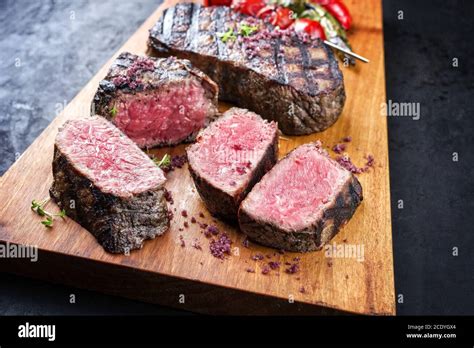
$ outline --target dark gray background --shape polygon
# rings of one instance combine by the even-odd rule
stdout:
[[[473,212],[474,208],[473,151],[474,74],[471,66],[474,5],[468,1],[384,1],[384,25],[387,89],[387,98],[397,102],[421,102],[421,119],[416,121],[406,118],[389,118],[390,165],[396,293],[403,295],[403,302],[397,305],[397,314],[474,314]],[[2,1],[0,5],[0,125],[0,173],[5,172],[17,156],[33,141],[55,116],[59,104],[68,102],[161,2],[148,0],[116,1],[112,0],[90,1]],[[32,314],[176,314],[180,311],[3,274],[0,279],[0,315]],[[70,293],[76,294],[77,304],[68,303]],[[452,68],[453,57],[459,58],[459,68]],[[459,153],[459,162],[452,162],[453,151]],[[459,257],[452,256],[453,247],[459,248]],[[396,202],[401,199],[405,209],[399,210]],[[397,18],[399,9],[403,11],[403,21]]]

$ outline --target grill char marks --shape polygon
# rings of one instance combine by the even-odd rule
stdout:
[[[159,56],[175,56],[188,59],[219,85],[221,99],[256,112],[266,119],[277,121],[281,130],[286,134],[297,135],[322,131],[332,125],[340,115],[345,101],[345,94],[342,74],[332,53],[319,39],[306,44],[293,34],[272,35],[273,29],[271,25],[260,20],[240,14],[226,7],[204,7],[194,4],[178,4],[175,8],[166,9],[162,17],[150,31],[149,46],[153,49],[150,53]],[[248,38],[240,37],[223,42],[217,34],[232,29],[237,33],[242,23],[259,26],[259,30]],[[165,29],[169,24],[170,18],[174,19],[172,25],[174,31],[168,37]]]
[[[216,32],[221,33],[225,32],[225,25],[226,19],[225,15],[226,11],[225,11],[224,7],[217,7],[215,11],[214,12],[214,18],[216,25]],[[220,60],[226,60],[227,58],[227,47],[225,43],[220,40],[213,40],[216,42],[217,48],[217,58]]]
[[[308,69],[311,69],[311,66],[309,54],[307,49],[306,46],[299,42],[298,41],[297,45],[299,49],[301,59],[300,63],[294,61],[296,57],[292,57],[292,61],[302,66],[303,68],[302,70],[303,74],[302,74],[305,80],[307,88],[310,92],[311,94],[315,94],[316,92],[316,85],[315,87],[314,82],[308,75]]]
[[[175,9],[176,8],[171,8],[165,13],[164,14],[162,28],[163,35],[164,39],[169,40],[175,32],[173,30],[173,26],[175,15],[174,17]]]
[[[278,78],[277,76],[277,81],[282,84],[287,84],[288,82],[289,81],[285,71],[285,63],[284,56],[280,54],[280,50],[284,48],[282,48],[282,43],[280,39],[276,39],[275,41],[274,50],[274,55],[275,65],[277,68]]]
[[[136,56],[130,53],[122,53],[113,64],[106,77],[101,81],[93,102],[94,112],[110,120],[142,148],[157,146],[165,146],[192,141],[199,130],[210,122],[217,113],[217,99],[218,87],[210,78],[199,70],[193,67],[189,61],[177,59],[173,57],[166,58],[153,58]],[[184,16],[183,11],[187,8],[177,8],[175,13],[180,13],[179,20],[173,21],[172,10],[165,16],[161,29],[169,39],[180,45],[185,44],[189,16]]]
[[[194,50],[195,48],[196,41],[194,39],[196,36],[198,32],[199,28],[199,23],[200,7],[196,6],[193,2],[190,9],[191,13],[190,14],[191,21],[189,27],[185,29],[186,35],[186,39],[184,47],[190,50]]]

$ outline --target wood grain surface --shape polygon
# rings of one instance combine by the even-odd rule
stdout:
[[[54,140],[58,127],[67,120],[89,115],[90,104],[99,82],[105,75],[114,58],[123,50],[142,55],[147,52],[148,31],[159,17],[162,10],[177,1],[166,0],[89,82],[13,165],[0,180],[0,242],[38,246],[41,253],[38,263],[16,260],[0,260],[0,269],[147,301],[209,313],[289,313],[288,306],[278,305],[275,311],[245,307],[241,299],[248,295],[255,299],[252,305],[268,306],[271,299],[294,306],[306,306],[305,313],[320,313],[317,308],[356,313],[386,315],[395,314],[395,305],[388,160],[387,126],[386,117],[381,115],[381,105],[385,100],[384,58],[381,4],[380,0],[346,1],[354,17],[355,25],[349,37],[355,51],[371,59],[369,64],[358,63],[355,68],[343,68],[347,99],[342,116],[336,124],[322,133],[305,136],[280,138],[280,157],[300,144],[320,139],[328,148],[347,135],[353,138],[346,151],[357,165],[362,166],[365,162],[364,156],[371,153],[375,158],[375,168],[358,176],[364,191],[364,200],[352,219],[331,242],[364,247],[363,261],[353,258],[327,257],[324,251],[303,254],[289,253],[281,254],[253,243],[246,249],[242,244],[244,237],[233,227],[212,219],[199,198],[186,166],[168,174],[167,188],[173,193],[174,203],[171,207],[174,213],[171,229],[163,236],[145,243],[144,248],[129,255],[114,255],[106,253],[90,233],[71,220],[55,222],[54,228],[46,229],[40,222],[41,218],[30,210],[31,200],[47,197],[52,180],[51,164]],[[222,261],[214,257],[209,253],[209,243],[196,224],[190,223],[191,215],[200,221],[217,225],[220,230],[228,233],[233,241],[233,254]],[[282,268],[265,275],[260,272],[269,260],[255,261],[250,257],[258,253],[271,256],[271,260],[281,262]],[[290,261],[299,256],[300,271],[295,274],[286,274],[284,263]],[[184,146],[153,151],[159,156],[167,154],[184,154]],[[188,211],[188,219],[180,215],[182,209]],[[186,307],[179,301],[184,293],[186,300]],[[192,247],[193,242],[201,245],[202,250]],[[183,222],[188,220],[190,227],[184,229]],[[181,247],[180,235],[187,246]],[[198,218],[199,212],[203,212],[206,218]],[[221,111],[229,106],[221,103]],[[245,269],[253,269],[256,273],[249,273]],[[51,210],[57,209],[51,202]]]

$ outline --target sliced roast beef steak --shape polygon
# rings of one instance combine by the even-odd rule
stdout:
[[[173,57],[166,59],[160,59],[138,56],[128,53],[121,53],[112,66],[105,79],[101,81],[93,102],[93,112],[105,117],[110,120],[141,148],[171,145],[193,140],[198,131],[208,123],[217,113],[217,97],[218,89],[215,83],[206,75],[192,66],[188,60],[179,60]]]
[[[285,134],[298,135],[322,131],[332,125],[338,118],[342,110],[345,99],[343,77],[332,51],[319,40],[305,40],[288,31],[277,30],[264,21],[238,13],[227,7],[201,7],[199,4],[179,4],[164,11],[162,16],[150,31],[149,44],[152,49],[150,53],[157,56],[175,56],[188,59],[218,84],[220,89],[219,97],[238,106],[252,110],[267,119],[277,121],[280,128]]]
[[[260,179],[277,161],[278,145],[278,131],[276,123],[266,121],[256,114],[247,110],[236,108],[231,108],[221,117],[212,123],[197,136],[196,143],[187,148],[187,153],[190,171],[196,187],[201,197],[208,209],[213,215],[229,220],[236,220],[238,208],[242,200],[250,190]]]
[[[68,121],[60,129],[56,137],[53,164],[53,174],[54,180],[49,193],[61,208],[66,210],[67,215],[79,223],[93,234],[101,245],[108,251],[114,253],[122,253],[142,247],[144,240],[153,238],[164,233],[169,228],[169,220],[163,185],[166,180],[162,171],[128,138],[118,129],[104,118],[96,116],[85,119]]]
[[[252,239],[264,245],[284,250],[301,252],[317,250],[327,243],[352,216],[362,200],[362,188],[356,177],[333,160],[328,157],[326,152],[320,148],[320,142],[302,145],[291,152],[274,166],[251,191],[243,201],[239,210],[239,222],[241,230]]]

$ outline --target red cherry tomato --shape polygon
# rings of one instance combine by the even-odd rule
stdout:
[[[311,39],[319,38],[322,40],[326,40],[326,36],[324,30],[319,22],[306,18],[301,18],[296,20],[292,27],[296,34],[307,34]]]
[[[319,4],[325,8],[329,13],[337,19],[344,29],[348,30],[351,26],[352,22],[352,18],[348,9],[341,0],[310,0],[313,2]]]
[[[232,2],[232,8],[237,11],[242,13],[245,14],[253,16],[257,16],[257,14],[262,8],[266,6],[266,4],[264,0],[235,0],[233,1]],[[215,0],[210,0],[213,1]]]
[[[229,6],[232,4],[232,0],[204,0],[204,6],[208,7],[209,6]]]
[[[277,26],[281,29],[285,29],[287,28],[294,22],[293,13],[294,12],[289,9],[284,7],[278,7],[272,14],[270,17],[270,22],[272,25]]]
[[[268,5],[258,11],[257,16],[258,18],[268,21],[267,22],[271,21],[269,19],[267,20],[267,18],[269,18],[271,16],[275,9],[275,7],[276,6]]]

